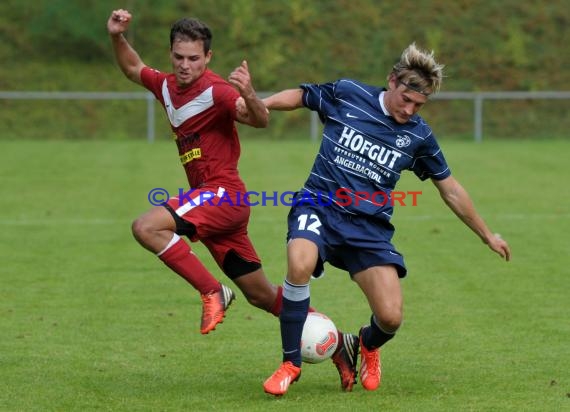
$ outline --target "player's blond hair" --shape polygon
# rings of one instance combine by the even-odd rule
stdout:
[[[414,42],[403,51],[399,62],[394,65],[389,77],[394,75],[397,81],[412,90],[427,95],[438,92],[442,82],[444,65],[437,63],[435,59],[433,49],[431,52],[419,49]]]

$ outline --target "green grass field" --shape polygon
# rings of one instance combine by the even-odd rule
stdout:
[[[117,142],[13,141],[0,143],[0,246],[2,262],[0,270],[0,411],[365,411],[570,411],[570,272],[568,268],[570,246],[569,163],[570,143],[562,141],[460,142],[441,142],[455,176],[465,185],[488,224],[510,242],[514,260],[506,264],[485,246],[441,203],[432,184],[408,175],[403,178],[398,190],[422,190],[417,206],[400,207],[395,213],[396,245],[405,256],[410,274],[403,282],[406,320],[397,337],[386,345],[383,352],[383,384],[377,392],[365,392],[359,384],[352,393],[341,393],[335,367],[329,362],[304,367],[302,379],[283,398],[275,399],[263,393],[262,382],[278,366],[281,351],[277,319],[248,305],[241,294],[218,331],[206,336],[199,335],[200,302],[197,293],[136,243],[129,232],[132,219],[149,208],[147,193],[157,186],[173,192],[186,185],[173,142],[160,142],[150,145],[142,140]],[[314,142],[244,141],[241,172],[251,190],[272,191],[296,190],[304,181],[317,148]],[[370,315],[364,298],[345,273],[328,267],[325,278],[311,283],[312,304],[333,318],[339,328],[356,332]],[[251,233],[271,280],[281,284],[285,270],[286,207],[252,207]],[[193,247],[219,278],[221,274],[200,244]]]

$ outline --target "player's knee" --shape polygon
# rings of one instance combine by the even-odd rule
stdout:
[[[133,235],[138,242],[142,244],[146,243],[148,238],[151,236],[152,230],[152,226],[148,220],[143,218],[144,217],[139,217],[132,222],[131,229]]]
[[[292,263],[290,261],[287,276],[287,280],[291,283],[297,285],[301,285],[305,284],[309,282],[311,277],[315,270],[314,264],[310,263],[305,263],[300,261]]]
[[[379,327],[386,332],[393,333],[397,331],[401,325],[403,320],[403,316],[401,308],[396,307],[384,312],[380,314],[375,315]]]
[[[143,223],[139,217],[132,222],[131,226],[131,230],[134,237],[138,240],[140,237],[142,233],[143,227]]]
[[[318,273],[322,269],[319,258],[317,246],[313,243],[305,239],[293,239],[290,243],[287,250],[288,260],[287,280],[291,283],[296,285],[300,285],[308,283],[311,277],[317,270]]]

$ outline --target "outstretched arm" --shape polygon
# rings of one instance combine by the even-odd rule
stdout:
[[[145,65],[135,50],[130,45],[122,34],[127,31],[132,15],[126,10],[120,9],[113,11],[107,22],[107,29],[110,36],[116,60],[120,68],[127,78],[136,83],[142,86],[142,82],[140,74],[142,69]]]
[[[262,100],[267,108],[267,109],[271,110],[290,111],[299,108],[303,107],[302,99],[303,91],[302,89],[288,89],[274,94]]]
[[[244,60],[229,76],[228,81],[235,86],[240,93],[241,97],[236,103],[236,112],[237,120],[241,123],[247,124],[254,127],[267,127],[269,119],[268,111],[263,103],[257,96],[252,84],[247,62]]]
[[[289,89],[274,94],[261,100],[268,113],[269,110],[290,111],[302,107],[303,107],[302,99],[303,89]],[[240,119],[240,117],[247,119],[248,115],[248,110],[243,98],[239,98],[236,102],[236,106],[238,114],[238,119],[243,123],[248,123],[245,121]]]
[[[481,240],[502,257],[509,261],[511,256],[510,249],[506,241],[498,235],[491,232],[482,218],[477,212],[469,195],[456,179],[451,176],[441,180],[431,180],[438,189],[442,198],[449,208],[471,229],[481,238]]]

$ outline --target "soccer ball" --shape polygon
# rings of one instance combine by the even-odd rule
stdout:
[[[339,339],[337,329],[332,320],[323,314],[316,312],[309,312],[303,329],[301,341],[301,354],[303,362],[315,364],[330,358],[337,348]]]

